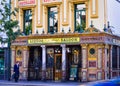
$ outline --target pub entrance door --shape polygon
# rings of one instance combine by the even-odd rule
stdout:
[[[54,76],[55,80],[59,81],[60,80],[62,79],[62,54],[55,54],[55,58],[54,62],[55,64],[54,73],[55,71]]]
[[[62,78],[61,74],[62,76],[61,72],[62,68],[62,48],[59,46],[51,46],[49,47],[48,45],[47,50],[46,64],[47,69],[46,70],[46,78],[47,80],[51,80],[60,81]]]
[[[41,78],[42,72],[41,67],[42,69],[42,49],[39,47],[30,47],[30,53],[28,63],[28,80],[40,80]]]
[[[66,48],[67,52],[66,56],[67,54],[67,59],[66,57],[67,61],[67,65],[66,63],[67,67],[66,69],[67,71],[67,80],[73,81],[77,81],[81,79],[81,68],[82,64],[80,63],[82,63],[81,52],[81,46],[77,45],[73,45],[75,46],[67,46]]]

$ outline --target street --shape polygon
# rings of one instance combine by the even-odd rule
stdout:
[[[61,82],[47,81],[21,81],[17,82],[17,83],[13,81],[1,80],[0,81],[0,86],[81,86],[79,85],[83,83],[81,82]]]

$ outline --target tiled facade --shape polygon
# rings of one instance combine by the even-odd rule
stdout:
[[[107,79],[119,76],[120,72],[119,70],[120,66],[120,62],[119,58],[120,54],[120,37],[113,34],[112,33],[110,28],[104,27],[105,24],[107,24],[106,11],[105,12],[106,6],[106,2],[103,0],[18,0],[12,0],[12,8],[17,7],[19,8],[19,12],[18,12],[16,17],[11,18],[19,20],[20,30],[26,35],[18,37],[12,44],[11,49],[12,56],[11,57],[11,73],[12,75],[13,67],[15,61],[19,61],[21,66],[20,67],[20,79],[35,80],[45,80],[66,81],[72,80],[77,81],[93,81]],[[27,21],[26,15],[30,14],[30,19],[29,17]],[[27,32],[27,27],[30,30]],[[100,4],[102,7],[100,8]]]

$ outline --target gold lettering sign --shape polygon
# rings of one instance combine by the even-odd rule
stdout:
[[[71,38],[56,38],[42,39],[28,39],[28,44],[44,44],[57,43],[79,43],[80,42],[80,38],[78,37],[73,37]]]

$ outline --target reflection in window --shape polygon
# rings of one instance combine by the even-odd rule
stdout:
[[[4,74],[4,58],[3,55],[4,57],[4,52],[1,48],[0,50],[0,74]]]
[[[75,7],[75,31],[81,32],[81,34],[84,30],[86,26],[86,15],[85,8],[85,4],[76,4]]]
[[[52,53],[48,53],[47,56],[47,67],[49,68],[53,68],[54,64],[54,58]]]
[[[52,8],[48,8],[48,33],[54,34],[55,33],[58,31],[58,20],[57,7],[50,7]]]
[[[117,69],[117,63],[118,65],[117,56],[117,46],[113,46],[112,51],[112,67],[113,69]]]
[[[61,66],[62,61],[61,60],[61,56],[56,56],[56,63],[55,67],[56,65],[56,70],[61,70],[62,64]]]
[[[28,35],[32,33],[32,11],[30,10],[24,10],[24,14],[23,23],[24,27],[23,31],[25,35]]]
[[[74,64],[78,64],[79,58],[79,50],[75,49],[73,51],[73,60]]]

